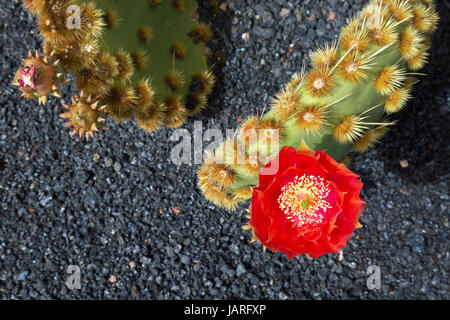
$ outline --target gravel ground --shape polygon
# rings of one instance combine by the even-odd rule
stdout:
[[[40,42],[32,17],[14,0],[0,0],[0,202],[0,298],[7,299],[118,299],[176,299],[180,298],[217,299],[233,298],[250,299],[449,299],[449,179],[448,160],[450,156],[448,128],[449,118],[449,2],[437,0],[442,21],[436,34],[430,63],[424,71],[428,76],[416,87],[415,98],[398,117],[398,124],[373,152],[353,158],[353,170],[361,175],[365,185],[363,193],[367,208],[361,220],[365,226],[358,230],[341,257],[337,254],[324,256],[313,261],[301,256],[289,261],[283,254],[262,251],[261,245],[249,243],[250,235],[240,228],[246,221],[243,207],[235,213],[219,210],[205,200],[196,186],[195,165],[176,166],[168,161],[174,142],[167,142],[172,131],[165,129],[148,136],[131,123],[109,124],[111,128],[89,143],[70,138],[58,114],[62,111],[58,101],[52,98],[45,108],[38,108],[36,102],[22,100],[18,91],[10,85],[12,75],[29,48],[40,49]],[[216,67],[219,81],[211,101],[211,110],[183,125],[189,130],[193,130],[193,120],[203,120],[203,127],[235,128],[238,117],[254,113],[268,104],[271,97],[307,59],[310,49],[335,38],[346,19],[362,8],[363,0],[275,0],[227,0],[227,9],[213,18],[207,11],[210,1],[202,0],[200,14],[206,20],[210,19],[216,35],[211,44],[213,51],[221,50]],[[68,290],[65,285],[68,265],[78,265],[81,269],[81,290]],[[371,264],[381,267],[381,290],[369,290],[366,286],[366,270]],[[409,166],[403,169],[399,161],[407,159]],[[63,98],[68,101],[71,91]]]

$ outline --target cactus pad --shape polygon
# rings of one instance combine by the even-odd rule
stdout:
[[[320,48],[311,55],[312,67],[299,73],[275,96],[270,111],[260,117],[251,116],[242,125],[236,139],[228,140],[213,153],[209,154],[205,162],[198,171],[198,183],[206,198],[222,208],[235,209],[238,204],[252,197],[251,188],[257,184],[260,168],[284,146],[299,148],[302,144],[314,150],[323,150],[338,161],[347,160],[346,156],[350,151],[364,152],[379,141],[389,126],[395,123],[386,116],[402,109],[410,98],[415,76],[422,76],[416,72],[426,63],[430,46],[430,36],[436,28],[438,20],[433,1],[429,0],[373,0],[364,8],[359,16],[351,19],[341,32],[340,41]],[[275,151],[268,147],[270,140],[277,140],[279,144]]]

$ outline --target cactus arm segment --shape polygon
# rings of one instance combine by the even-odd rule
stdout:
[[[271,109],[261,117],[250,117],[240,128],[241,133],[236,139],[218,148],[215,153],[210,155],[198,171],[199,186],[206,198],[222,208],[235,209],[239,203],[251,197],[251,188],[258,184],[259,169],[279,151],[265,149],[266,133],[260,129],[278,130],[279,148],[290,146],[297,148],[303,143],[313,150],[323,150],[339,162],[351,151],[364,152],[378,142],[388,127],[396,123],[387,119],[387,116],[402,109],[411,96],[412,78],[426,62],[429,46],[429,37],[436,28],[438,18],[432,0],[373,0],[363,10],[359,16],[349,21],[348,25],[342,29],[340,42],[320,48],[311,56],[313,64],[309,71],[302,70],[275,96]],[[215,162],[224,163],[228,166],[228,171],[235,175],[232,183],[224,184],[215,171]],[[249,139],[244,132],[249,133],[253,130],[259,133],[256,139]],[[243,164],[237,162],[239,152],[245,152]]]

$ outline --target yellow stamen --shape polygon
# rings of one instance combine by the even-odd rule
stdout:
[[[323,178],[306,174],[300,177],[296,175],[295,180],[287,184],[281,189],[282,193],[278,198],[279,207],[286,215],[289,221],[293,222],[298,228],[302,228],[305,226],[315,226],[323,222],[325,218],[323,214],[332,206],[330,204],[326,199],[330,192],[329,185],[325,183]]]

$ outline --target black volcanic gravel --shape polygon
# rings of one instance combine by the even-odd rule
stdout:
[[[342,256],[335,254],[312,260],[302,256],[290,261],[281,253],[263,252],[260,244],[249,244],[250,235],[240,228],[246,223],[243,206],[235,214],[218,209],[204,199],[196,185],[196,165],[176,166],[168,160],[176,142],[168,142],[172,130],[164,129],[152,135],[145,134],[132,123],[116,124],[108,122],[110,129],[89,142],[71,139],[58,115],[61,111],[60,101],[54,98],[44,107],[38,108],[36,102],[22,100],[18,91],[10,85],[14,72],[29,49],[40,49],[41,44],[33,18],[23,9],[18,1],[0,0],[0,298],[7,299],[118,299],[177,299],[181,298],[218,299],[230,298],[245,299],[449,299],[449,293],[449,111],[449,22],[450,2],[437,0],[442,21],[436,34],[430,64],[422,71],[428,75],[416,87],[415,98],[404,112],[394,116],[399,122],[375,150],[353,158],[353,170],[362,176],[367,207],[361,219],[364,227],[356,232]],[[290,0],[229,0],[225,11],[219,9],[214,17],[208,11],[210,0],[201,0],[200,16],[211,23],[216,35],[209,45],[214,53],[218,83],[210,102],[212,109],[185,124],[184,129],[193,130],[194,120],[203,120],[203,127],[235,128],[238,118],[263,110],[274,94],[308,58],[309,51],[319,45],[336,38],[346,19],[362,8],[364,0]],[[81,266],[81,290],[68,290],[65,284],[68,265]],[[366,270],[371,264],[381,267],[381,290],[368,290]],[[67,90],[63,100],[67,102],[73,91]],[[410,165],[404,169],[399,163],[406,159]]]

